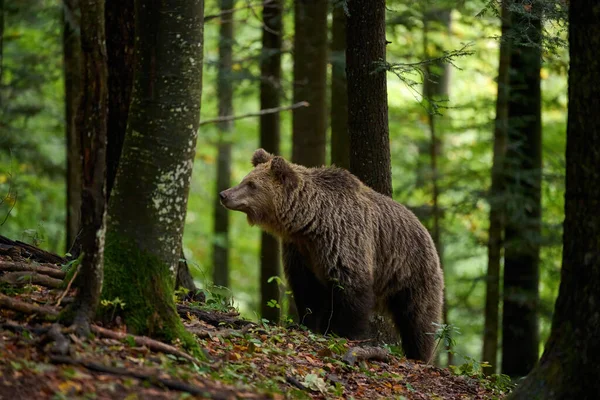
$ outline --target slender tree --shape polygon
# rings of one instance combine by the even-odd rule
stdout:
[[[380,193],[391,196],[392,192],[388,116],[386,72],[380,65],[386,58],[385,15],[385,0],[348,0],[346,67],[348,99],[348,126],[350,141],[350,170],[367,185]]]
[[[294,104],[306,100],[310,106],[293,110],[293,141],[292,158],[293,162],[307,166],[320,166],[325,164],[327,120],[326,115],[326,81],[327,59],[327,23],[328,1],[295,0],[294,20],[295,24],[294,47],[294,61],[293,72],[294,76],[293,95]]]
[[[598,211],[600,204],[600,143],[600,116],[597,111],[600,107],[600,62],[596,52],[600,45],[600,8],[595,0],[583,0],[569,3],[569,47],[570,57],[569,82],[569,103],[567,135],[565,212],[561,282],[555,308],[550,335],[539,363],[510,397],[511,399],[544,400],[567,399],[596,399],[600,390],[600,367],[594,355],[600,354],[600,322],[598,315],[600,276],[600,215]]]
[[[491,374],[496,371],[498,347],[500,283],[500,270],[503,244],[504,216],[503,202],[504,198],[504,158],[506,153],[508,118],[509,71],[510,59],[510,40],[508,36],[510,31],[510,15],[508,7],[509,0],[502,0],[501,11],[502,36],[500,41],[498,77],[497,82],[496,118],[494,127],[492,180],[489,196],[490,212],[489,217],[490,221],[488,243],[488,265],[486,281],[485,320],[483,342],[482,360],[490,363],[491,367],[483,369],[485,373]]]
[[[135,0],[135,63],[134,84],[126,136],[110,201],[106,244],[105,283],[102,297],[111,300],[118,296],[125,304],[122,314],[130,331],[170,340],[178,338],[193,346],[195,342],[184,330],[173,303],[173,285],[179,258],[198,128],[202,82],[203,42],[203,18],[204,4],[202,0]]]
[[[219,117],[229,116],[233,114],[232,53],[232,48],[234,37],[233,14],[227,11],[234,9],[234,0],[221,0],[221,19],[219,41],[219,66],[217,83]],[[213,283],[220,286],[229,287],[229,246],[228,242],[229,236],[229,211],[220,205],[219,197],[215,195],[215,218],[214,223],[215,241],[213,247]],[[230,134],[233,127],[233,121],[218,122],[219,135],[217,163],[217,194],[230,187],[231,165],[231,141]]]
[[[80,135],[82,167],[81,212],[81,245],[83,256],[78,283],[78,291],[73,304],[74,324],[81,335],[89,335],[89,323],[94,318],[99,301],[103,278],[103,267],[106,209],[105,185],[106,169],[107,97],[107,68],[104,19],[104,2],[99,0],[81,0],[81,40],[82,70],[81,83],[86,89],[81,98],[76,119],[77,130]]]
[[[348,104],[346,70],[346,17],[343,4],[343,0],[333,2],[332,22],[331,57],[332,72],[331,79],[331,163],[341,168],[350,169],[350,141],[348,133]]]
[[[261,60],[260,108],[264,109],[280,107],[281,79],[281,54],[283,27],[282,18],[282,9],[283,5],[281,0],[273,0],[264,4],[263,11],[262,51]],[[268,301],[273,300],[281,301],[277,282],[268,282],[271,277],[280,275],[280,245],[277,238],[263,231],[261,237],[260,304],[261,316],[271,321],[278,321],[280,317],[280,308],[269,306]],[[272,113],[260,116],[260,146],[272,154],[280,154],[280,113]]]
[[[81,148],[78,132],[75,125],[75,115],[77,111],[82,88],[81,83],[81,49],[80,26],[80,11],[79,0],[63,0],[63,52],[65,95],[65,115],[67,160],[66,193],[67,204],[66,211],[66,250],[70,252],[80,229],[81,189],[82,182],[80,152]]]
[[[525,376],[538,361],[539,343],[537,310],[538,306],[539,259],[541,227],[541,99],[540,80],[541,58],[541,5],[539,1],[518,0],[513,4],[516,8],[511,17],[513,37],[510,58],[508,112],[508,143],[505,161],[507,191],[512,195],[508,198],[505,233],[505,259],[503,288],[504,292],[502,342],[502,372],[512,377]]]

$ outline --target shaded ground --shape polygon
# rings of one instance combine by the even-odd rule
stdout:
[[[19,301],[29,305],[42,305],[57,310],[56,304],[62,295],[61,307],[73,297],[61,287],[53,289],[27,283],[40,280],[30,275],[14,276],[14,263],[58,269],[65,260],[49,258],[30,249],[21,248],[17,251],[18,244],[3,242],[0,236],[0,280],[12,283],[0,283],[0,399],[137,399],[232,398],[262,399],[311,398],[317,399],[344,398],[367,399],[385,398],[406,399],[489,399],[503,396],[483,387],[491,384],[482,378],[457,376],[448,370],[412,362],[391,353],[385,361],[363,360],[350,365],[343,360],[349,348],[364,344],[318,335],[299,329],[291,329],[270,325],[259,325],[240,319],[233,312],[225,313],[187,302],[177,306],[187,328],[197,336],[206,356],[204,360],[193,360],[175,348],[158,348],[154,342],[122,334],[123,338],[110,338],[126,331],[124,326],[112,327],[110,331],[98,327],[94,339],[82,341],[65,329],[54,328],[43,312],[13,311]]]

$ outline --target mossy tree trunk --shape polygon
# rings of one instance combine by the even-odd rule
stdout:
[[[539,1],[518,0],[512,4],[517,8],[511,15],[513,39],[511,47],[509,79],[508,118],[508,141],[505,163],[507,193],[511,194],[507,199],[504,253],[505,259],[503,289],[504,294],[502,332],[502,372],[512,377],[526,376],[537,362],[539,353],[538,310],[539,259],[541,236],[541,169],[542,165],[541,98],[540,76],[541,62],[541,5]]]
[[[81,148],[78,132],[75,125],[75,115],[77,111],[81,92],[81,49],[80,26],[80,13],[79,0],[65,0],[63,4],[63,56],[65,91],[65,113],[67,165],[66,180],[66,202],[66,251],[70,252],[80,229],[81,189],[81,167],[80,152]]]
[[[330,56],[332,69],[331,78],[331,163],[341,168],[350,169],[350,141],[348,131],[348,104],[346,70],[346,16],[344,8],[344,0],[333,0],[332,23],[331,55]]]
[[[72,308],[74,315],[73,323],[79,333],[85,335],[89,334],[89,325],[99,303],[103,277],[103,265],[106,211],[105,185],[106,167],[107,101],[108,97],[107,84],[107,68],[104,20],[104,2],[100,0],[80,0],[81,14],[82,76],[81,85],[85,90],[81,97],[76,118],[76,126],[80,136],[82,168],[81,227],[81,247],[83,258],[77,283],[78,289]]]
[[[176,312],[173,300],[173,289],[180,252],[199,121],[202,80],[203,42],[203,18],[204,4],[202,0],[135,0],[135,27],[136,32],[134,85],[127,129],[114,188],[110,198],[106,251],[104,298],[111,301],[118,296],[125,304],[122,314],[130,331],[167,340],[182,338],[188,345],[193,345],[192,338],[186,333]]]
[[[327,25],[328,1],[304,0],[295,0],[294,18],[295,28],[294,40],[293,93],[294,104],[306,100],[310,106],[298,108],[293,111],[293,139],[292,162],[310,167],[324,165],[326,161],[326,143],[327,121],[326,92],[327,51],[328,44]]]
[[[260,108],[263,109],[280,107],[281,89],[281,51],[283,30],[282,13],[282,0],[275,0],[264,4],[263,11],[262,51],[261,60]],[[281,260],[279,239],[265,232],[261,232],[260,303],[261,316],[271,321],[279,321],[281,309],[267,305],[270,300],[281,300],[277,281],[268,282],[269,278],[280,275],[280,264]],[[272,154],[280,154],[280,113],[264,114],[260,118],[260,146]]]
[[[218,124],[219,138],[218,144],[216,188],[214,209],[215,214],[214,225],[215,241],[213,245],[213,284],[229,288],[229,211],[220,204],[218,193],[230,187],[231,165],[231,132],[233,128],[233,121],[223,121]],[[234,8],[234,0],[220,0],[221,14],[219,44],[219,66],[217,82],[218,112],[220,117],[233,115],[232,50],[234,39],[234,26],[233,22],[234,14],[228,11]]]
[[[385,0],[348,0],[346,65],[348,102],[348,125],[350,141],[350,170],[364,183],[384,195],[391,196],[392,191],[388,117],[387,82],[385,69],[379,64],[386,58],[385,13]]]
[[[489,374],[495,373],[497,365],[499,321],[500,279],[501,260],[503,245],[504,217],[504,202],[505,198],[504,185],[504,159],[506,152],[507,139],[509,78],[510,52],[510,40],[508,36],[510,25],[510,14],[508,8],[509,0],[503,0],[501,13],[502,35],[500,42],[498,75],[497,82],[498,86],[497,90],[496,113],[493,144],[493,163],[489,196],[490,212],[489,216],[490,220],[488,242],[488,261],[486,281],[485,316],[482,357],[482,361],[486,361],[492,365],[488,368],[484,368],[484,373]]]
[[[539,363],[509,398],[533,400],[576,399],[596,399],[600,390],[600,367],[596,355],[600,354],[600,322],[598,308],[600,301],[600,212],[600,131],[600,60],[596,52],[600,45],[600,5],[594,0],[584,0],[569,3],[569,45],[570,57],[569,82],[569,102],[567,136],[565,212],[561,282],[554,312],[550,336]]]

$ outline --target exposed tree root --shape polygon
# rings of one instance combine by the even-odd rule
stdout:
[[[69,353],[70,347],[70,342],[68,338],[64,336],[61,330],[61,325],[57,324],[53,324],[48,333],[48,338],[52,340],[54,343],[50,351],[53,354],[61,355],[65,355]]]
[[[123,368],[108,366],[84,360],[77,360],[69,357],[54,355],[50,357],[51,362],[57,364],[64,364],[81,366],[89,370],[102,373],[121,376],[132,377],[145,381],[158,386],[163,386],[169,389],[185,392],[195,395],[215,399],[221,399],[226,400],[234,397],[237,393],[231,390],[223,389],[218,389],[207,387],[202,387],[175,380],[162,378],[154,374]]]
[[[386,349],[378,347],[354,347],[349,349],[343,357],[343,361],[352,366],[358,361],[367,360],[374,360],[378,361],[387,362],[388,361],[389,353]]]
[[[54,289],[61,287],[63,282],[62,280],[53,278],[46,275],[42,275],[35,272],[9,272],[0,276],[0,281],[12,284],[12,285],[21,286],[31,284],[43,286]]]
[[[38,314],[43,316],[47,318],[50,317],[54,317],[58,316],[59,312],[55,309],[51,307],[45,306],[41,306],[36,304],[28,303],[18,300],[14,299],[10,297],[0,293],[0,308],[5,308],[24,313],[29,314]]]
[[[198,364],[198,360],[186,353],[168,344],[143,336],[136,336],[125,333],[117,332],[91,324],[91,331],[100,336],[117,340],[122,340],[128,337],[132,337],[137,346],[145,346],[151,350],[177,356],[185,359],[193,363]]]
[[[53,278],[60,279],[64,279],[66,273],[59,268],[55,268],[44,266],[20,262],[8,261],[0,260],[0,271],[13,272],[34,272],[42,275],[46,275]]]
[[[187,319],[189,314],[216,327],[229,326],[240,328],[248,325],[257,326],[254,322],[249,321],[238,318],[236,313],[235,315],[227,314],[219,314],[183,305],[177,305],[177,310],[180,316]]]

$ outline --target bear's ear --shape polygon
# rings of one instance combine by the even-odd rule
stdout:
[[[263,149],[259,147],[254,153],[251,161],[253,166],[255,167],[260,164],[265,163],[272,159],[273,155],[267,152]]]
[[[275,176],[282,184],[284,186],[292,188],[297,186],[299,182],[299,178],[296,172],[290,164],[283,158],[279,156],[276,156],[272,158],[271,169]]]

